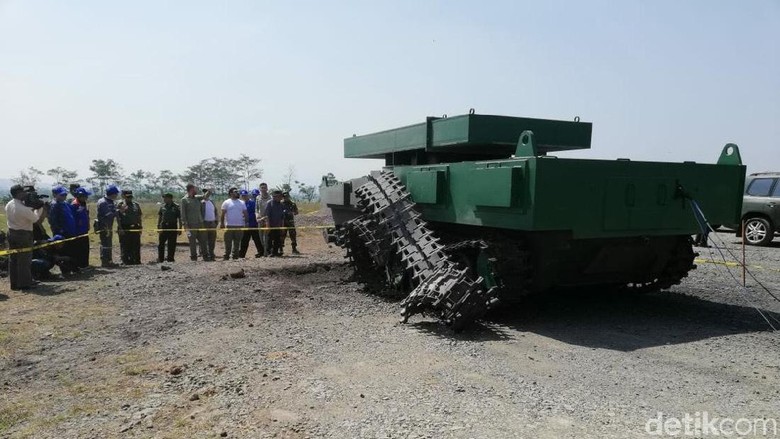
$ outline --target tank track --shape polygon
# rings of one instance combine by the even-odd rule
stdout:
[[[385,271],[389,282],[394,275],[392,260],[397,256],[413,290],[401,303],[404,323],[415,314],[434,315],[455,330],[482,316],[497,300],[498,288],[494,287],[487,290],[482,286],[483,278],[469,276],[468,268],[459,268],[457,263],[445,251],[445,247],[427,226],[401,182],[392,172],[386,171],[369,177],[369,181],[355,191],[364,214],[344,224],[338,232],[336,243],[347,249],[347,255],[358,270],[367,263],[361,258],[370,258],[374,269]]]
[[[693,251],[691,244],[692,243],[691,236],[679,236],[669,260],[660,275],[656,278],[650,281],[642,283],[631,283],[625,286],[629,291],[640,294],[665,290],[681,283],[682,279],[688,276],[689,271],[695,269],[694,259],[699,255]]]

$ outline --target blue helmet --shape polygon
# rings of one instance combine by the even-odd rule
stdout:
[[[249,194],[250,193],[246,190],[242,189],[241,191],[240,189],[239,195],[242,196],[248,196]]]
[[[107,195],[112,195],[117,194],[120,192],[118,187],[117,186],[112,184],[107,187],[106,192]]]
[[[253,189],[251,192],[252,195],[256,196],[260,194],[260,193],[259,189]]]
[[[87,196],[87,197],[91,195],[91,192],[86,189],[87,188],[80,187],[75,190],[75,196]]]
[[[63,195],[67,195],[69,192],[66,188],[60,185],[56,186],[52,190],[53,195],[58,196]]]

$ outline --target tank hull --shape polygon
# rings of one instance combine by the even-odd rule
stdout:
[[[386,167],[365,177],[341,183],[330,181],[321,188],[322,203],[332,210],[336,228],[330,239],[348,249],[348,255],[360,270],[381,272],[389,285],[413,292],[403,301],[410,312],[435,312],[460,325],[467,318],[475,318],[498,301],[562,288],[598,286],[635,291],[652,291],[668,288],[680,282],[695,266],[691,235],[701,232],[702,222],[693,212],[698,205],[713,225],[739,222],[745,173],[736,145],[725,145],[717,164],[575,159],[548,156],[550,152],[590,148],[590,124],[470,115],[451,120],[431,119],[422,124],[345,140],[345,154],[350,157],[386,157]],[[508,139],[520,133],[513,156],[495,159],[496,154],[507,154]],[[533,127],[549,130],[538,136],[524,128]],[[469,303],[474,309],[466,313],[460,303]]]

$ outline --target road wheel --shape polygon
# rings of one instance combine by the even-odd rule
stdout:
[[[763,246],[767,245],[772,241],[774,233],[772,226],[767,219],[759,217],[755,217],[745,220],[744,235],[743,239],[745,239],[747,244],[752,245],[758,245]]]

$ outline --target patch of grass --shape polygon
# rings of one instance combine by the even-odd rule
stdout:
[[[321,208],[321,206],[319,202],[299,202],[301,203],[297,203],[299,210],[300,214],[305,214],[317,211]]]
[[[129,376],[136,376],[144,374],[148,372],[150,370],[142,366],[134,365],[129,365],[122,368],[122,373]]]
[[[1,347],[6,344],[8,344],[11,338],[10,331],[0,330],[0,347]]]
[[[14,330],[0,330],[0,358],[6,358],[10,357],[30,344],[33,340],[34,333],[33,330],[34,324],[27,322],[19,325],[14,325]]]
[[[30,418],[31,414],[30,410],[23,405],[17,404],[11,404],[11,405],[0,407],[0,433],[5,432],[18,425],[26,421]]]
[[[69,416],[63,413],[58,413],[57,415],[51,416],[38,417],[33,421],[28,429],[33,433],[37,433],[41,430],[50,430],[51,428],[68,420]],[[34,437],[38,435],[33,434]]]
[[[107,304],[84,301],[76,297],[72,300],[63,297],[55,301],[36,301],[31,299],[27,301],[27,312],[21,314],[5,315],[6,320],[0,327],[0,358],[7,358],[20,354],[33,352],[36,348],[37,341],[47,335],[57,340],[74,340],[89,336],[90,330],[84,327],[85,322],[89,322],[116,311],[113,307]]]
[[[152,360],[153,356],[148,352],[135,350],[116,356],[113,360],[116,364],[121,366],[120,370],[123,375],[130,376],[137,376],[146,374],[151,372],[165,369],[164,365],[158,362]]]

